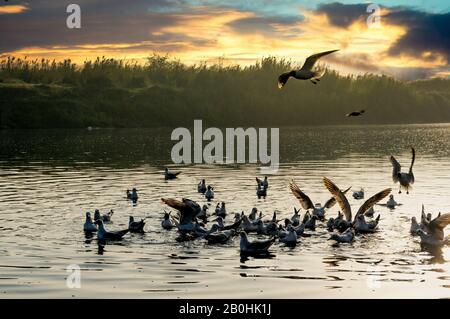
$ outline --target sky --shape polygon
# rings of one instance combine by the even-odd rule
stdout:
[[[201,63],[216,63],[250,65],[264,57],[272,56],[289,59],[300,67],[306,57],[317,52],[335,49],[339,51],[323,59],[323,63],[345,74],[358,74],[371,73],[392,75],[397,78],[410,80],[434,77],[450,77],[450,0],[401,0],[368,2],[360,0],[353,1],[255,0],[31,0],[0,0],[0,56],[5,57],[9,55],[31,58],[47,58],[61,60],[68,58],[77,63],[100,56],[143,61],[153,53],[167,54],[188,64]],[[81,9],[81,28],[69,29],[66,24],[67,14],[66,9],[70,3],[77,3]],[[376,5],[377,11],[370,10],[371,4]],[[378,24],[374,12],[379,18]]]

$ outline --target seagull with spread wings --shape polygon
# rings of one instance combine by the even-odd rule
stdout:
[[[183,198],[181,201],[175,199],[167,198],[169,199],[161,198],[162,202],[180,212],[179,224],[175,226],[177,226],[180,231],[192,231],[195,227],[195,221],[197,216],[202,213],[202,209],[199,204],[192,200]]]
[[[415,160],[415,150],[412,146],[411,148],[412,154],[412,159],[408,173],[401,172],[401,166],[399,162],[392,155],[390,158],[391,163],[393,167],[392,176],[394,183],[395,183],[399,182],[400,186],[398,194],[399,193],[401,193],[402,186],[405,190],[406,188],[406,193],[409,194],[409,190],[411,186],[415,182],[415,178],[413,172],[413,167]]]
[[[322,57],[330,54],[339,50],[331,50],[312,55],[307,58],[305,62],[301,68],[297,70],[293,70],[282,74],[278,77],[278,86],[280,89],[284,87],[290,77],[300,80],[311,80],[312,83],[317,84],[317,83],[323,75],[325,73],[322,71],[313,70],[315,63]]]
[[[450,213],[439,215],[439,216],[430,221],[425,221],[426,231],[422,229],[418,229],[416,232],[421,238],[421,243],[429,245],[441,245],[450,243],[450,238],[445,238],[444,232],[444,228],[450,224]]]
[[[334,197],[330,198],[323,206],[319,203],[313,204],[312,200],[303,192],[301,190],[293,180],[289,184],[290,189],[292,193],[299,201],[304,210],[312,210],[312,214],[318,218],[319,220],[323,220],[325,216],[325,210],[333,207],[337,203]],[[343,193],[347,193],[351,187],[348,187]]]
[[[350,205],[344,193],[328,178],[324,177],[323,181],[325,186],[332,195],[339,205],[345,217],[347,223],[349,227],[354,227],[357,232],[373,232],[378,224],[379,217],[372,222],[366,222],[363,214],[381,200],[389,195],[392,190],[389,188],[382,191],[374,195],[367,200],[361,205],[354,218],[354,221],[352,218],[352,214]]]

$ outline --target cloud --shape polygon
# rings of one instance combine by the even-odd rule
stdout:
[[[368,4],[345,4],[334,2],[335,3],[324,4],[320,4],[315,12],[325,14],[328,18],[330,23],[335,26],[346,28],[355,22],[359,20],[366,19],[368,15],[367,10]]]
[[[2,5],[4,6],[0,6],[0,15],[7,14],[16,14],[21,13],[27,10],[28,9],[26,6],[22,5]]]
[[[402,9],[394,9],[384,17],[390,24],[403,25],[407,27],[407,33],[393,44],[389,50],[389,55],[408,55],[430,60],[435,60],[440,59],[438,55],[442,55],[449,64],[450,60],[450,13],[428,13],[417,11]]]
[[[248,34],[253,33],[253,34],[258,33],[275,36],[275,34],[279,33],[278,36],[284,37],[288,35],[282,32],[288,30],[291,32],[302,32],[297,26],[303,20],[303,16],[297,15],[299,16],[257,16],[247,17],[240,19],[234,20],[227,25],[232,28],[235,32],[244,33]]]
[[[388,49],[387,53],[392,56],[398,56],[405,55],[430,61],[438,61],[443,58],[447,61],[442,63],[449,63],[450,59],[450,13],[429,13],[417,10],[410,9],[403,7],[386,7],[381,16],[381,24],[394,25],[403,27],[406,31],[403,36],[396,40]],[[325,4],[319,5],[316,12],[325,14],[332,25],[344,28],[349,28],[353,23],[367,19],[370,13],[366,12],[367,8],[367,4],[345,4],[334,2],[336,3]]]

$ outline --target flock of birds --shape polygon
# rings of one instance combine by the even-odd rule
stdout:
[[[294,208],[294,213],[290,218],[278,219],[276,210],[271,219],[265,220],[263,215],[255,207],[247,216],[244,212],[228,214],[225,202],[217,203],[214,212],[210,212],[210,202],[214,197],[214,188],[203,179],[197,184],[197,191],[203,195],[208,204],[201,205],[193,200],[185,198],[179,200],[171,198],[161,198],[162,202],[178,212],[174,215],[164,211],[164,217],[160,225],[167,230],[176,229],[180,232],[179,240],[205,239],[209,244],[225,244],[236,235],[240,234],[240,252],[245,255],[262,254],[267,254],[270,247],[277,241],[289,246],[294,246],[298,243],[300,238],[310,237],[319,224],[325,227],[330,233],[329,240],[334,241],[336,245],[354,242],[358,234],[376,233],[380,219],[380,215],[375,217],[374,204],[382,205],[392,209],[402,204],[396,202],[389,187],[366,199],[354,215],[346,195],[352,187],[341,190],[330,178],[323,177],[323,183],[326,189],[330,192],[331,198],[323,204],[313,202],[309,196],[305,194],[293,180],[289,183],[289,189],[298,201],[305,212],[301,218],[300,209]],[[450,243],[449,239],[444,237],[444,229],[450,222],[450,213],[440,214],[433,219],[430,213],[426,215],[422,206],[422,214],[419,223],[416,218],[412,216],[410,232],[413,236],[420,236],[422,244],[433,245],[441,245]],[[110,222],[114,212],[103,214],[96,210],[92,221],[91,214],[87,211],[84,231],[89,234],[96,232],[98,241],[119,240],[129,232],[144,233],[145,219],[137,221],[130,215],[128,228],[120,231],[106,231],[104,224]],[[399,194],[405,189],[408,194],[415,180],[413,170],[415,159],[415,151],[412,147],[412,159],[408,172],[403,172],[400,164],[393,156],[389,157],[393,168],[392,175],[393,181],[399,184]],[[262,179],[257,178],[256,194],[258,198],[266,197],[269,184],[267,176]],[[139,197],[136,188],[126,191],[127,199],[137,203]],[[180,172],[171,172],[166,168],[164,174],[165,180],[172,180],[177,178]],[[328,217],[326,213],[331,208],[337,204],[340,209],[336,217]],[[364,189],[353,192],[353,197],[360,200],[365,198]],[[269,237],[264,239],[251,239],[247,236],[250,232]],[[232,222],[225,223],[226,217],[232,215]],[[387,203],[378,203],[389,196]]]

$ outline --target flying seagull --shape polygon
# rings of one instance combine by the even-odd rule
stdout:
[[[344,215],[346,220],[347,228],[353,226],[357,232],[370,232],[374,231],[378,222],[379,218],[376,219],[376,223],[372,225],[365,222],[364,217],[364,213],[372,207],[377,203],[390,194],[391,190],[390,188],[384,190],[376,194],[371,197],[366,201],[360,207],[353,219],[350,205],[345,195],[332,181],[325,177],[324,176],[323,181],[325,186],[335,199],[340,207]]]
[[[323,75],[325,73],[323,72],[314,71],[313,68],[318,59],[324,56],[333,53],[339,50],[331,50],[312,55],[308,57],[302,67],[298,70],[294,70],[281,74],[278,79],[278,86],[280,89],[284,87],[290,77],[293,77],[300,80],[311,80],[312,83],[317,84],[317,83]]]
[[[412,158],[410,166],[409,171],[408,173],[402,173],[401,170],[401,166],[399,162],[392,155],[390,158],[391,163],[393,167],[392,176],[394,183],[400,182],[400,188],[398,193],[402,193],[401,192],[402,187],[406,189],[406,193],[409,194],[409,188],[411,188],[411,185],[414,184],[415,180],[414,175],[412,170],[415,160],[415,150],[412,146],[411,150],[412,152]]]
[[[354,111],[345,115],[348,117],[356,117],[364,115],[362,114],[365,113],[365,110],[362,110],[358,111]]]

